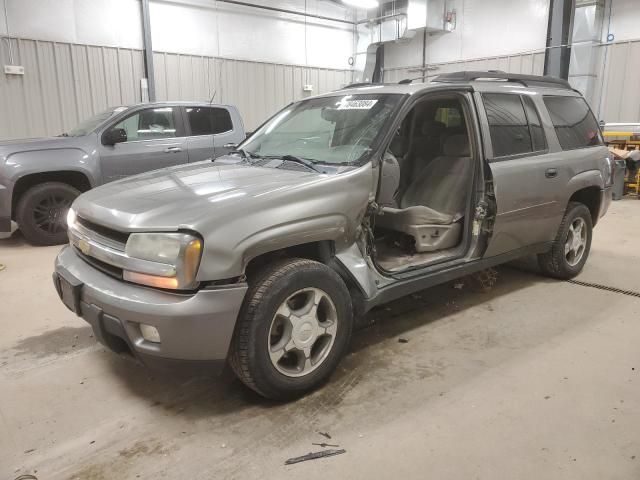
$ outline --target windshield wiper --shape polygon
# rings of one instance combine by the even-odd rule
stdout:
[[[251,163],[251,160],[255,158],[261,158],[261,156],[253,152],[250,152],[242,148],[237,149],[230,152],[232,154],[239,154],[242,158],[242,159]]]
[[[286,155],[274,156],[269,158],[276,158],[284,160],[301,164],[319,173],[325,173],[317,168],[315,164],[311,161],[307,159],[293,155],[285,154]]]

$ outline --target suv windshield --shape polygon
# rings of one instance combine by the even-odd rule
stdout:
[[[288,106],[262,126],[254,135],[240,146],[242,150],[253,156],[271,157],[294,156],[316,163],[335,164],[348,164],[357,163],[370,152],[374,143],[381,134],[382,128],[389,118],[402,96],[398,94],[354,94],[310,99]]]
[[[67,133],[63,133],[62,136],[77,137],[86,135],[91,132],[102,123],[112,116],[125,110],[127,107],[116,107],[101,112],[83,121]]]

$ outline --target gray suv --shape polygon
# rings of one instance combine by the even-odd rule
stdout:
[[[284,399],[297,397],[325,382],[347,349],[355,316],[407,294],[530,254],[537,255],[542,272],[563,280],[580,273],[589,255],[593,227],[606,212],[611,199],[612,167],[597,123],[584,99],[563,80],[489,72],[461,72],[439,76],[428,84],[358,85],[293,103],[268,120],[234,152],[213,162],[172,168],[132,177],[86,192],[75,201],[68,217],[70,244],[60,252],[55,263],[54,283],[64,304],[92,325],[96,338],[115,352],[126,352],[148,365],[184,362],[220,370],[227,361],[246,386],[269,398]]]
[[[67,242],[66,215],[71,202],[81,193],[99,185],[131,175],[164,167],[195,162],[221,155],[229,151],[228,144],[236,144],[245,139],[244,128],[238,110],[233,106],[204,103],[163,102],[111,108],[83,122],[73,129],[56,137],[0,142],[0,235],[9,233],[16,227],[11,223],[15,221],[28,241],[42,246]]]

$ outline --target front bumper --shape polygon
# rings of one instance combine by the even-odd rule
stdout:
[[[0,185],[0,233],[9,233],[12,231],[11,214],[11,196],[12,190],[1,184]]]
[[[131,284],[112,277],[87,264],[70,246],[65,246],[55,260],[54,284],[62,299],[60,276],[77,289],[77,299],[72,309],[92,326],[96,339],[113,351],[130,353],[147,366],[153,367],[177,365],[183,363],[198,364],[221,371],[224,365],[240,308],[248,286],[243,284],[201,290],[195,293],[184,294],[168,292]],[[155,327],[160,335],[161,343],[148,342],[143,338],[140,329],[141,323]]]

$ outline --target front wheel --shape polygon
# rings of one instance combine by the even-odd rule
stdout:
[[[67,227],[66,219],[68,210],[75,199],[81,192],[75,188],[67,184],[59,182],[46,182],[29,188],[21,197],[16,208],[16,219],[19,227],[25,238],[34,245],[50,245],[63,244],[68,240],[66,231]]]
[[[249,387],[267,398],[283,400],[299,397],[322,384],[336,367],[347,348],[352,330],[352,306],[348,289],[340,277],[326,265],[308,259],[289,259],[269,265],[250,281],[250,287],[241,310],[231,347],[230,364],[239,379]]]
[[[554,278],[565,279],[571,279],[581,272],[589,254],[592,238],[592,220],[590,211],[583,203],[570,202],[550,251],[538,256],[538,263],[543,273]]]

